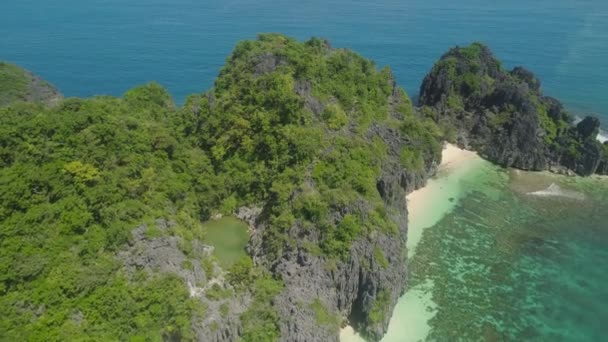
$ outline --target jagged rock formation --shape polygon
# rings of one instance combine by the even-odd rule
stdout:
[[[168,229],[176,223],[158,218],[154,228],[157,229],[160,236],[153,236],[153,234],[147,225],[141,225],[132,231],[132,236],[129,242],[129,248],[118,253],[118,256],[122,261],[128,274],[132,276],[139,270],[143,270],[151,275],[154,272],[161,272],[174,274],[183,279],[185,283],[189,285],[191,289],[197,286],[208,281],[207,277],[200,264],[196,258],[203,258],[211,255],[214,247],[204,245],[197,241],[192,244],[194,258],[187,257],[180,248],[181,239],[175,236],[166,235]],[[186,263],[190,267],[185,267]]]
[[[211,257],[214,248],[204,244],[197,240],[190,241],[190,252],[187,256],[181,247],[183,239],[169,234],[169,231],[176,223],[162,218],[156,220],[155,225],[151,226],[143,224],[134,229],[127,248],[119,252],[117,256],[121,261],[127,274],[131,278],[136,277],[138,271],[143,271],[152,276],[156,274],[169,274],[179,277],[188,288],[191,297],[199,301],[206,310],[203,318],[195,317],[192,322],[192,327],[196,335],[197,340],[210,342],[233,341],[238,337],[241,328],[240,321],[240,315],[247,309],[251,302],[250,295],[246,292],[236,292],[224,277],[224,271]],[[204,270],[200,263],[203,258],[208,260],[208,269]],[[213,292],[228,292],[229,296],[214,296]]]
[[[599,119],[587,118],[577,126],[573,125],[574,120],[558,100],[543,95],[539,80],[529,71],[519,66],[507,72],[488,48],[481,44],[475,43],[469,46],[453,48],[444,54],[424,80],[420,92],[420,105],[430,107],[438,113],[437,120],[457,129],[455,138],[460,145],[475,149],[490,160],[506,167],[514,167],[529,170],[551,170],[559,172],[572,171],[581,175],[604,174],[607,155],[604,146],[596,140],[599,127]]]
[[[346,260],[340,261],[321,255],[316,255],[301,247],[289,249],[276,259],[268,262],[271,270],[285,282],[285,291],[278,296],[275,305],[281,316],[281,341],[338,341],[337,326],[340,317],[347,318],[356,329],[371,340],[378,340],[385,334],[395,303],[405,290],[407,274],[405,245],[407,237],[407,207],[405,201],[406,192],[422,187],[438,165],[439,160],[429,160],[422,173],[405,170],[399,165],[399,153],[407,143],[407,138],[396,131],[380,125],[370,127],[369,137],[380,136],[390,147],[389,158],[383,168],[382,174],[377,183],[377,188],[393,221],[398,225],[397,235],[379,231],[373,231],[354,242]],[[252,255],[262,260],[266,259],[264,245],[265,222],[258,220],[256,231],[249,248]],[[313,243],[321,243],[319,233],[307,231],[302,225],[297,224],[289,229],[289,236],[300,239],[304,238]],[[344,207],[331,214],[340,221],[350,212],[361,210],[370,211],[370,204],[360,200],[354,207]],[[318,299],[327,313],[339,315],[335,321],[321,322],[315,309],[305,304]],[[385,256],[385,260],[378,260],[378,250]]]
[[[379,340],[386,331],[394,305],[406,287],[405,245],[407,232],[406,192],[422,186],[439,163],[441,146],[437,127],[429,120],[417,116],[407,95],[397,85],[389,69],[377,70],[373,64],[350,51],[331,48],[326,41],[315,39],[301,43],[279,35],[261,35],[257,41],[240,43],[217,79],[215,88],[203,97],[185,104],[201,111],[200,134],[207,135],[208,148],[223,153],[217,161],[220,167],[238,158],[268,165],[263,178],[257,180],[248,196],[253,197],[260,187],[271,196],[262,195],[257,203],[242,203],[261,207],[261,211],[252,216],[250,211],[242,209],[237,213],[253,225],[253,233],[248,251],[258,265],[262,265],[284,283],[284,290],[274,299],[281,341],[338,341],[339,326],[347,321],[372,340]],[[257,152],[286,142],[290,156],[261,154]],[[259,136],[267,139],[255,146]],[[259,124],[261,116],[267,122],[266,126]],[[237,117],[223,113],[243,113]],[[276,171],[272,166],[282,162]]]
[[[0,61],[0,107],[16,101],[33,102],[37,102],[49,105],[53,105],[59,102],[63,97],[59,91],[50,84],[39,77],[26,70],[14,65]]]

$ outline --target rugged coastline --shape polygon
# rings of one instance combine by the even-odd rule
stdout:
[[[481,166],[488,163],[475,152],[462,149],[454,145],[447,143],[442,150],[442,161],[438,168],[435,176],[430,179],[424,187],[411,192],[406,196],[408,216],[408,232],[407,249],[408,259],[412,258],[425,229],[433,226],[458,205],[460,199],[470,191],[466,186],[466,181],[475,177]],[[407,292],[399,300],[395,308],[385,336],[386,341],[418,341],[424,339],[430,328],[427,321],[435,315],[431,309],[434,305],[431,292],[432,284],[424,284],[414,288],[408,288]],[[357,334],[352,327],[348,326],[341,330],[340,337],[340,342],[365,342],[364,338]]]
[[[238,44],[210,91],[191,96],[183,107],[175,106],[167,92],[154,83],[128,91],[123,98],[61,99],[59,92],[36,78],[29,78],[35,85],[44,84],[46,88],[12,97],[2,110],[6,131],[2,160],[6,179],[46,164],[48,176],[26,175],[22,189],[35,189],[31,203],[10,202],[1,215],[15,221],[38,205],[51,206],[68,193],[72,201],[88,196],[84,204],[67,206],[88,220],[71,222],[64,234],[85,244],[95,240],[87,235],[101,226],[119,236],[86,249],[93,261],[101,252],[110,261],[119,253],[120,266],[112,266],[136,288],[152,282],[148,278],[163,274],[187,283],[182,296],[199,309],[184,308],[180,323],[161,333],[166,340],[188,338],[218,342],[237,340],[339,341],[339,328],[347,322],[368,339],[380,340],[388,328],[394,306],[407,288],[407,251],[416,238],[410,240],[406,197],[441,170],[441,147],[445,140],[479,152],[483,157],[501,166],[587,175],[608,173],[608,145],[596,142],[600,121],[589,117],[576,124],[558,101],[543,95],[537,77],[520,67],[506,72],[487,47],[477,43],[465,48],[454,48],[444,55],[424,80],[417,109],[387,68],[381,69],[351,51],[331,47],[327,41],[315,39],[302,43],[281,35],[269,34]],[[247,222],[252,230],[246,259],[225,270],[210,255],[211,247],[202,244],[201,220],[233,214]],[[20,298],[19,286],[32,282],[51,267],[6,276],[0,291]],[[61,310],[75,313],[69,324],[88,324],[85,317],[97,315],[95,309],[83,310],[75,300]],[[96,189],[113,189],[117,197],[98,204]],[[42,129],[45,138],[29,140],[20,133]],[[14,316],[25,304],[6,297]],[[69,192],[54,193],[57,174]],[[107,214],[106,208],[120,199],[125,206]],[[86,298],[97,289],[76,290],[70,290]],[[126,148],[127,141],[137,141],[137,153]],[[10,264],[18,264],[20,253],[8,257]],[[425,202],[411,194],[411,206]],[[43,221],[35,221],[31,229],[37,232]],[[119,173],[127,185],[113,178]],[[16,232],[12,239],[24,243]],[[105,221],[90,228],[96,219]],[[48,196],[37,197],[44,190]]]
[[[0,61],[0,107],[5,106],[17,101],[39,103],[52,106],[57,104],[63,99],[63,95],[52,85],[38,76],[18,66]]]
[[[453,48],[443,55],[423,81],[420,92],[420,106],[437,120],[452,129],[452,139],[461,146],[476,150],[484,157],[501,166],[535,171],[548,170],[559,173],[574,173],[585,176],[608,173],[608,145],[597,140],[601,123],[597,118],[589,116],[575,124],[575,117],[568,113],[557,99],[546,96],[542,92],[540,80],[531,72],[522,67],[516,67],[510,71],[505,70],[489,48],[479,43],[474,43],[469,46]]]

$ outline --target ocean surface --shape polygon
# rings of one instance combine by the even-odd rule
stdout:
[[[300,39],[314,36],[328,38],[335,47],[351,48],[382,65],[388,65],[393,69],[399,83],[413,96],[417,94],[420,83],[435,61],[451,46],[478,41],[487,43],[504,62],[506,66],[525,65],[540,76],[547,94],[560,98],[577,114],[596,113],[608,124],[608,0],[520,0],[498,1],[476,0],[382,0],[374,1],[352,0],[90,0],[20,0],[3,2],[0,12],[0,60],[8,60],[32,70],[58,86],[66,96],[118,95],[137,85],[154,80],[168,88],[179,103],[189,94],[205,91],[210,87],[229,53],[239,40],[255,38],[258,32],[281,32]]]
[[[119,95],[137,85],[154,80],[167,87],[179,103],[188,95],[209,89],[236,42],[254,38],[258,32],[281,32],[302,40],[314,36],[328,38],[335,47],[352,48],[363,55],[392,68],[399,83],[414,97],[425,74],[448,47],[478,41],[488,44],[508,68],[522,64],[536,73],[541,79],[546,94],[559,98],[577,115],[596,114],[608,126],[608,0],[516,0],[504,1],[470,0],[453,1],[441,0],[310,0],[306,1],[252,0],[23,0],[3,2],[0,11],[0,59],[20,64],[53,83],[67,96]],[[482,340],[603,341],[608,314],[608,188],[605,181],[506,171],[486,164],[469,176],[458,180],[460,195],[452,199],[451,209],[423,233],[410,263],[410,290],[397,305],[386,342],[398,342],[427,338],[441,341]]]

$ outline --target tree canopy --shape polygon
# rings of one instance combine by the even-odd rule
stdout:
[[[238,44],[209,92],[190,96],[183,106],[176,106],[167,91],[154,82],[128,91],[121,97],[69,98],[50,106],[15,95],[27,88],[20,80],[0,83],[0,97],[7,105],[0,108],[0,316],[0,340],[155,340],[173,338],[194,339],[191,319],[205,314],[206,307],[190,296],[183,280],[167,273],[128,275],[116,254],[127,247],[133,229],[142,224],[152,225],[159,217],[176,223],[162,233],[181,238],[184,253],[190,253],[187,242],[199,239],[204,232],[201,224],[216,213],[231,214],[240,206],[261,206],[267,227],[264,244],[268,255],[279,255],[283,249],[299,243],[331,259],[345,258],[354,240],[376,229],[395,233],[396,227],[386,211],[376,185],[390,148],[373,130],[378,124],[396,130],[409,144],[400,152],[403,168],[419,169],[432,159],[439,159],[441,131],[428,119],[416,116],[406,93],[396,87],[389,68],[378,70],[373,63],[350,51],[331,48],[325,40],[315,39],[302,43],[281,35],[270,34]],[[281,282],[254,268],[250,260],[237,263],[227,277],[238,290],[246,280],[255,304],[241,316],[244,340],[277,339],[277,316],[270,303],[281,288]],[[296,241],[287,232],[294,227],[318,232],[319,239]],[[0,82],[7,79],[15,70],[2,63]],[[334,214],[346,207],[358,208],[338,217]],[[211,272],[212,268],[202,260],[204,270]],[[385,264],[384,254],[376,252]]]

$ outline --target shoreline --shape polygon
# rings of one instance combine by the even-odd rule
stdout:
[[[490,164],[483,159],[475,152],[462,149],[452,144],[446,144],[442,151],[442,161],[435,176],[429,179],[425,186],[410,193],[406,197],[408,216],[408,231],[406,246],[409,260],[414,254],[415,249],[421,238],[424,230],[436,224],[458,204],[459,199],[466,195],[468,189],[463,183],[467,177],[471,176],[478,167]],[[390,321],[388,330],[382,341],[387,342],[398,342],[417,341],[425,338],[430,328],[426,322],[434,316],[435,305],[432,300],[433,283],[425,283],[419,286],[408,289],[398,301]],[[346,326],[340,330],[340,342],[366,342],[363,338],[358,335],[351,326]]]
[[[466,189],[459,185],[462,179],[478,167],[487,162],[475,152],[463,149],[451,144],[446,144],[442,152],[442,161],[438,169],[437,174],[428,180],[425,186],[412,192],[406,196],[408,215],[408,231],[407,240],[408,258],[412,257],[416,247],[422,236],[424,229],[433,226],[455,207],[459,199],[466,194]]]

